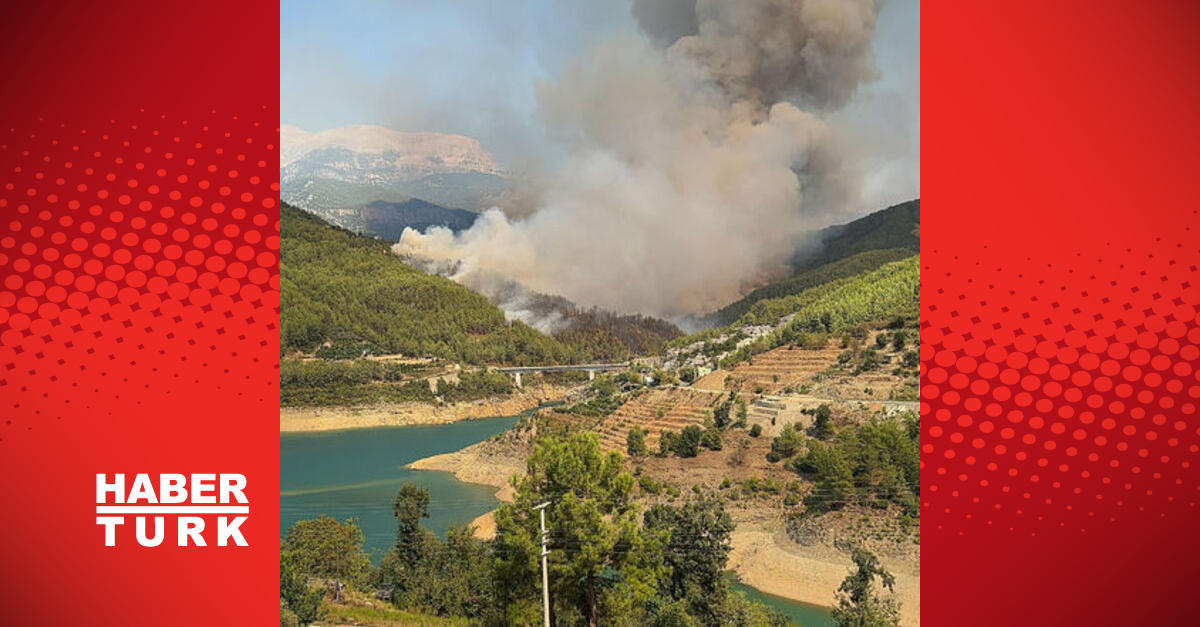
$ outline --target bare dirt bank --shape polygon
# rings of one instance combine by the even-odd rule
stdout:
[[[737,527],[733,534],[729,566],[743,583],[775,596],[826,607],[835,606],[834,594],[854,565],[847,554],[824,543],[804,547],[788,539],[778,516],[765,516],[759,511],[743,511],[735,513]],[[508,478],[524,472],[526,451],[510,442],[485,441],[458,451],[425,458],[409,464],[406,468],[450,472],[462,481],[495,487],[499,501],[510,502],[514,494]],[[920,573],[916,558],[881,555],[880,560],[896,578],[895,592],[901,604],[901,624],[905,627],[920,627]],[[492,511],[472,520],[478,538],[489,539],[496,533]]]
[[[848,555],[831,547],[823,546],[801,546],[789,540],[784,531],[765,521],[740,521],[732,536],[733,549],[728,563],[742,582],[766,593],[789,599],[826,607],[835,606],[835,591],[854,567]],[[907,561],[881,557],[881,562],[896,577],[895,594],[901,605],[901,624],[905,627],[920,627],[920,567]]]
[[[788,537],[783,514],[772,505],[757,500],[742,499],[729,509],[738,525],[732,536],[733,549],[728,564],[742,582],[766,593],[792,600],[827,607],[835,606],[835,592],[854,567],[849,555],[834,546],[835,533],[816,533],[810,543],[799,544]],[[499,438],[488,440],[457,451],[421,459],[408,465],[412,469],[449,472],[462,481],[490,486],[497,489],[497,498],[508,503],[514,495],[508,478],[525,473],[525,461],[537,437],[537,432],[514,429]],[[731,440],[722,452],[709,453],[687,460],[650,457],[640,461],[646,474],[682,489],[698,483],[712,492],[727,476],[739,480],[754,476],[788,480],[793,476],[775,466],[730,463],[729,457],[738,447]],[[896,578],[895,594],[901,605],[901,624],[905,627],[920,627],[920,584],[919,547],[896,545],[890,549],[886,546],[869,546]],[[472,521],[477,537],[488,539],[495,535],[494,515],[490,512]],[[771,444],[767,438],[752,439],[747,459],[763,459]]]
[[[449,472],[461,481],[494,487],[501,492],[512,491],[508,481],[511,476],[525,473],[525,465],[523,456],[511,454],[507,451],[502,450],[492,442],[485,441],[470,446],[458,451],[432,456],[415,461],[407,465],[407,469]]]
[[[449,472],[461,481],[489,486],[497,489],[496,498],[503,502],[512,502],[515,492],[508,480],[512,477],[526,472],[525,459],[528,454],[528,445],[522,443],[523,438],[519,435],[511,435],[499,441],[493,440],[481,442],[458,451],[427,457],[406,465],[407,469]],[[478,517],[470,523],[475,529],[476,537],[486,540],[495,536],[496,528],[492,511]]]
[[[361,407],[284,407],[280,409],[280,432],[310,432],[372,427],[441,424],[467,420],[516,415],[545,403],[560,400],[571,388],[559,386],[539,386],[528,388],[518,393],[501,397],[494,397],[450,405],[441,405],[419,402],[384,404]]]

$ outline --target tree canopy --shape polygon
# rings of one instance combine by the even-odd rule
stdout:
[[[564,439],[549,437],[539,442],[527,462],[527,475],[517,482],[515,503],[502,506],[496,513],[502,575],[500,580],[507,583],[505,592],[515,609],[529,609],[529,601],[536,598],[540,549],[539,519],[533,507],[545,502],[553,550],[550,561],[552,596],[583,621],[590,627],[598,626],[602,614],[619,614],[621,609],[642,605],[651,597],[663,567],[651,556],[659,549],[654,538],[639,533],[639,509],[631,498],[635,478],[623,468],[619,453],[604,453],[595,434],[581,433]]]
[[[834,623],[839,627],[897,627],[899,623],[899,604],[892,598],[879,595],[874,587],[877,578],[884,589],[891,593],[895,582],[893,575],[882,566],[874,554],[862,548],[856,548],[851,555],[857,568],[842,582],[837,593],[837,606],[833,612]]]
[[[352,518],[340,523],[330,516],[322,516],[315,519],[298,521],[287,533],[281,547],[281,561],[285,560],[297,573],[332,580],[335,598],[340,598],[342,583],[360,585],[365,582],[370,570],[368,558],[362,547],[364,538],[362,530]]]

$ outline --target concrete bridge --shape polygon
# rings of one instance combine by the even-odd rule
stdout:
[[[516,387],[522,387],[522,374],[527,373],[568,372],[568,371],[587,372],[589,381],[594,380],[596,372],[624,371],[630,367],[630,363],[599,363],[597,364],[563,365],[543,366],[505,367],[494,369],[513,375]]]

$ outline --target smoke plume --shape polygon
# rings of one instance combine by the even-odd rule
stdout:
[[[473,228],[456,235],[447,229],[405,230],[394,251],[490,296],[515,283],[535,292],[563,296],[581,305],[674,318],[712,311],[784,271],[806,231],[825,222],[855,190],[855,184],[841,167],[837,139],[820,117],[846,104],[860,84],[876,77],[871,47],[877,5],[871,0],[633,0],[632,13],[649,40],[622,39],[601,43],[566,65],[556,80],[538,87],[541,116],[549,132],[567,148],[567,155],[537,187],[535,206],[495,208],[484,213]]]

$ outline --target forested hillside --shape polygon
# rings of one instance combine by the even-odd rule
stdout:
[[[806,337],[819,338],[819,344],[824,346],[824,338],[831,334],[837,334],[855,325],[866,324],[877,326],[896,320],[901,327],[916,320],[919,307],[920,274],[919,257],[915,256],[888,264],[868,273],[832,282],[796,295],[760,301],[736,324],[772,324],[787,316],[792,316],[789,322],[769,335],[740,349],[726,359],[731,365],[761,352],[792,342],[807,344]]]
[[[558,341],[519,322],[507,322],[503,312],[486,299],[447,279],[429,275],[406,264],[390,252],[388,244],[339,229],[286,203],[281,207],[282,235],[281,251],[282,301],[281,351],[311,353],[328,342],[327,352],[346,357],[358,356],[363,352],[431,356],[467,363],[565,363],[573,360],[573,351]]]
[[[761,300],[753,304],[746,313],[730,324],[672,340],[668,345],[671,363],[685,363],[701,355],[707,360],[716,358],[722,368],[730,367],[771,349],[789,344],[816,349],[825,348],[830,338],[851,331],[862,340],[870,329],[915,327],[919,311],[920,269],[918,256],[910,256],[866,272],[826,282],[796,294]]]
[[[653,317],[637,315],[620,315],[597,309],[569,312],[565,316],[567,324],[563,329],[555,333],[554,337],[576,350],[580,354],[598,361],[614,361],[659,353],[669,341],[682,335],[681,331],[669,322]]]
[[[712,314],[708,319],[717,325],[729,324],[744,316],[755,304],[765,300],[780,298],[801,293],[809,289],[837,280],[871,271],[889,263],[915,255],[915,251],[905,248],[890,248],[864,252],[798,273],[786,279],[755,290],[743,298]]]
[[[619,360],[660,351],[667,341],[681,334],[674,325],[658,319],[633,315],[618,315],[597,310],[571,310],[563,313],[564,323],[554,338],[517,321],[507,321],[503,312],[485,298],[448,279],[423,273],[395,256],[386,242],[350,233],[286,203],[282,208],[282,317],[281,348],[284,354],[298,352],[332,358],[355,358],[365,353],[436,357],[468,364],[505,364],[514,365],[568,363],[596,360]]]
[[[376,200],[358,209],[357,214],[363,223],[362,232],[392,242],[398,241],[405,229],[410,228],[420,231],[425,231],[432,227],[439,226],[458,231],[470,228],[477,218],[477,214],[466,210],[446,208],[416,198],[401,202],[391,202],[383,200]]]
[[[919,228],[920,218],[920,200],[916,199],[881,210],[847,224],[828,227],[820,232],[821,248],[811,254],[797,256],[792,265],[799,271],[813,268],[867,251],[894,248],[908,248],[914,253],[919,252],[920,244]]]
[[[919,257],[914,256],[884,265],[874,270],[829,282],[793,295],[756,302],[740,321],[746,324],[770,324],[789,314],[796,314],[792,322],[811,327],[811,320],[817,320],[831,332],[849,325],[876,320],[889,315],[915,314],[919,298]]]
[[[881,266],[919,253],[920,241],[919,234],[920,208],[919,199],[897,205],[869,215],[848,224],[829,227],[818,233],[821,248],[793,259],[794,272],[792,276],[753,291],[741,299],[705,317],[703,326],[721,326],[730,324],[743,316],[759,301],[793,295],[831,281],[852,276],[873,270]]]

